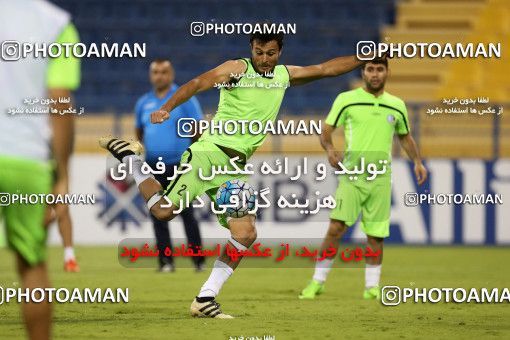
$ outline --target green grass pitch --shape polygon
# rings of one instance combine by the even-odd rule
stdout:
[[[455,304],[408,303],[394,307],[387,307],[378,302],[362,300],[364,272],[361,268],[335,269],[330,273],[324,294],[312,301],[297,300],[298,293],[311,278],[313,268],[243,268],[242,264],[226,284],[218,298],[224,311],[235,316],[233,320],[200,319],[189,317],[189,305],[209,273],[209,269],[202,273],[195,273],[191,268],[178,268],[175,273],[158,273],[153,269],[127,269],[118,264],[116,247],[77,247],[82,272],[77,274],[64,273],[62,269],[62,248],[49,248],[50,273],[53,287],[106,288],[129,287],[129,304],[88,304],[70,303],[53,305],[54,315],[53,337],[57,339],[220,339],[273,336],[277,339],[349,339],[484,338],[507,338],[510,333],[510,304]],[[398,285],[404,287],[499,287],[510,287],[510,272],[508,265],[510,250],[506,248],[456,247],[413,247],[387,246],[384,255],[382,285]],[[18,303],[0,304],[0,339],[16,339],[25,337]],[[12,287],[18,284],[12,254],[5,249],[0,249],[0,286]]]

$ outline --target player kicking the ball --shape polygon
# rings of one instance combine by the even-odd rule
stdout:
[[[338,95],[327,117],[325,127],[321,136],[321,144],[327,153],[330,165],[340,169],[338,163],[341,159],[340,153],[335,150],[332,141],[332,132],[337,127],[343,124],[346,143],[345,148],[346,152],[342,163],[349,171],[363,163],[374,163],[382,174],[372,180],[366,180],[369,176],[365,174],[350,178],[348,174],[339,176],[339,184],[335,197],[337,205],[330,215],[330,225],[322,245],[322,250],[333,246],[338,250],[340,240],[350,225],[351,227],[362,212],[361,227],[366,234],[369,246],[376,252],[380,251],[380,256],[367,258],[365,277],[365,290],[363,295],[364,299],[378,299],[380,295],[379,285],[382,261],[383,241],[389,234],[391,198],[391,171],[387,170],[383,173],[384,166],[391,170],[391,151],[394,132],[398,135],[401,144],[407,154],[414,162],[414,171],[419,185],[423,184],[427,178],[427,171],[420,158],[415,142],[410,133],[406,107],[402,100],[384,91],[385,82],[388,74],[388,63],[385,59],[370,61],[362,67],[362,75],[364,86]],[[312,299],[324,291],[324,283],[333,263],[334,258],[327,258],[321,262],[317,262],[312,281],[299,295],[299,299]]]
[[[306,67],[277,65],[282,52],[283,34],[253,34],[250,39],[251,49],[251,57],[228,61],[190,81],[178,89],[175,93],[158,111],[151,113],[151,123],[161,124],[168,119],[171,111],[198,93],[221,85],[219,104],[213,123],[221,124],[222,121],[237,120],[260,121],[263,125],[269,121],[275,121],[286,89],[290,85],[299,85],[323,78],[338,76],[354,69],[364,63],[353,56],[339,57],[320,64]],[[142,149],[138,142],[129,142],[112,138],[102,138],[99,143],[121,162],[132,161],[134,170],[133,176],[138,187],[145,200],[150,211],[156,218],[163,220],[172,220],[176,215],[175,211],[180,208],[178,202],[186,201],[186,193],[192,199],[206,192],[213,199],[219,186],[230,179],[243,179],[242,177],[223,174],[217,175],[210,181],[202,181],[198,175],[199,167],[209,176],[212,166],[226,166],[233,170],[229,160],[238,156],[241,165],[246,162],[265,139],[265,135],[240,134],[242,128],[237,128],[238,134],[231,135],[205,132],[198,141],[192,144],[182,155],[181,163],[191,164],[192,170],[174,179],[165,190],[151,175],[144,175],[140,170],[143,160],[138,156]],[[191,314],[195,316],[219,318],[232,318],[232,316],[222,313],[215,298],[224,284],[238,265],[240,260],[234,261],[224,252],[215,262],[211,273],[191,305]],[[242,250],[248,249],[256,239],[255,218],[252,214],[239,218],[228,218],[218,214],[219,223],[230,230],[229,246]],[[172,201],[172,207],[166,208],[160,205],[168,205],[163,196],[167,196]]]

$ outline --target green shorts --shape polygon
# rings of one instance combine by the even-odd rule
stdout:
[[[391,184],[390,180],[385,180],[367,184],[360,181],[350,181],[347,177],[342,176],[335,195],[337,206],[330,212],[330,219],[343,221],[350,227],[355,223],[360,213],[362,214],[361,223],[362,230],[369,236],[385,238],[389,236],[390,215],[391,203]]]
[[[30,265],[35,265],[46,260],[46,243],[47,231],[43,224],[46,206],[45,204],[35,204],[12,202],[11,194],[46,194],[51,192],[53,180],[51,164],[31,160],[0,156],[0,195],[4,195],[0,205],[0,220],[4,221],[8,246],[22,256]]]
[[[186,202],[186,195],[188,195],[190,204],[196,197],[206,193],[214,203],[218,188],[227,181],[234,179],[247,180],[247,176],[238,174],[233,175],[225,174],[216,174],[211,180],[204,180],[203,177],[211,177],[213,166],[216,167],[220,166],[222,170],[226,166],[228,170],[235,170],[230,161],[230,157],[215,144],[207,141],[199,140],[191,145],[182,155],[179,169],[183,169],[182,163],[191,164],[192,168],[189,172],[177,176],[174,180],[170,182],[164,193],[171,201],[173,205],[179,206],[179,201]],[[228,229],[226,216],[222,215],[217,215],[220,224]],[[237,163],[241,170],[244,166],[244,162],[240,160]],[[202,179],[200,176],[199,171],[201,171]]]

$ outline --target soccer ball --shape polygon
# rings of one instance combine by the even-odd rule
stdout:
[[[227,207],[225,214],[230,217],[239,218],[244,216],[255,207],[256,196],[253,188],[247,183],[238,179],[233,179],[222,184],[219,188],[216,195],[216,204],[221,207],[223,205],[230,205],[234,204],[235,206],[231,207]]]

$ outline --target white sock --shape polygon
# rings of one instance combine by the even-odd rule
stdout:
[[[122,161],[128,168],[129,166],[129,161],[131,158],[132,168],[132,174],[136,183],[137,187],[138,186],[144,181],[149,178],[153,178],[155,177],[151,173],[147,174],[143,174],[141,171],[142,166],[144,162],[143,161],[138,155],[128,155],[123,158]]]
[[[381,271],[382,264],[376,265],[366,264],[365,277],[365,285],[366,289],[378,286],[380,281]]]
[[[66,262],[70,260],[74,260],[75,259],[75,255],[73,247],[65,247],[64,250],[64,261]]]
[[[321,261],[317,261],[315,268],[315,271],[313,277],[314,280],[320,282],[320,283],[324,283],[331,269],[334,259],[325,259]]]
[[[208,279],[204,284],[199,292],[198,297],[216,297],[223,285],[232,274],[233,273],[233,269],[223,262],[219,260],[215,260],[214,266]]]

